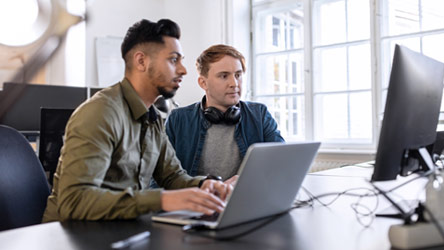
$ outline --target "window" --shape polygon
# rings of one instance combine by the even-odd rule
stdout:
[[[254,0],[253,5],[253,69],[251,88],[251,99],[265,103],[276,120],[283,135],[289,141],[318,140],[323,142],[324,148],[354,148],[375,149],[381,122],[394,47],[396,43],[406,46],[444,62],[444,51],[441,47],[444,42],[444,1],[436,0],[319,0],[289,1],[285,0],[265,1]]]
[[[365,143],[370,144],[372,140],[372,113],[371,90],[371,63],[370,56],[371,50],[370,45],[369,0],[360,0],[324,1],[318,0],[313,3],[312,25],[313,37],[313,82],[314,138],[323,142],[338,143]]]
[[[283,135],[301,140],[305,139],[305,132],[304,117],[305,111],[304,78],[302,73],[304,70],[304,37],[302,5],[291,2],[288,9],[277,9],[259,11],[258,22],[255,29],[256,37],[255,50],[256,74],[254,75],[255,83],[253,87],[253,95],[255,100],[265,103],[280,125]]]
[[[444,51],[443,47],[444,41],[444,1],[440,0],[392,0],[388,1],[384,1],[380,3],[381,26],[381,35],[380,39],[381,47],[381,68],[380,66],[381,75],[380,79],[382,87],[382,97],[380,101],[380,106],[379,115],[383,112],[390,73],[391,62],[395,44],[400,44],[440,61],[444,63]],[[444,108],[442,104],[441,111],[440,124],[438,130],[443,130],[444,118],[443,114]]]

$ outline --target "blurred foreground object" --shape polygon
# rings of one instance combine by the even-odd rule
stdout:
[[[56,52],[61,45],[69,28],[85,19],[84,17],[71,15],[60,3],[59,0],[47,0],[27,1],[21,0],[20,2],[26,2],[31,6],[37,4],[37,15],[31,27],[32,32],[14,29],[7,29],[7,23],[3,23],[0,27],[0,58],[3,58],[0,62],[0,83],[2,86],[4,81],[26,83],[30,81],[33,77],[51,58]],[[0,98],[0,123],[3,116],[13,102],[20,97],[22,90],[18,87],[16,91]],[[19,40],[18,46],[10,43],[9,36],[24,35],[19,32],[30,32],[29,36]],[[0,4],[1,14],[13,11],[15,6],[8,1],[8,4],[4,2]],[[15,12],[9,15],[23,17],[18,13]],[[35,36],[41,34],[41,36],[36,38]],[[22,6],[21,8],[27,9]]]
[[[168,115],[171,111],[171,110],[179,107],[179,104],[172,99],[173,98],[167,99],[166,100],[163,96],[159,96],[156,100],[154,104],[157,109],[162,112]]]

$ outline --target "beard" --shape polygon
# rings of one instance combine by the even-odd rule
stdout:
[[[175,93],[176,93],[177,89],[172,89],[174,90],[169,91],[164,87],[158,86],[157,89],[160,95],[161,95],[166,99],[168,99],[174,97]]]
[[[157,83],[164,83],[168,82],[168,81],[165,76],[161,73],[157,71],[156,66],[157,65],[151,65],[148,70],[148,73],[151,77],[152,75],[152,82]],[[173,88],[172,90],[167,90],[167,88],[163,86],[157,86],[157,90],[159,94],[160,95],[161,95],[166,99],[173,98],[177,90],[177,88]]]

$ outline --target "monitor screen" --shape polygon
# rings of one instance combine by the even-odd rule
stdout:
[[[435,142],[443,89],[444,64],[421,54],[396,44],[388,89],[383,120],[378,145],[372,181],[394,180],[399,175],[404,176],[416,171],[424,171],[428,170],[424,162],[429,162],[427,158],[425,147]]]
[[[40,130],[39,151],[39,158],[41,162],[44,169],[50,173],[50,181],[52,185],[52,176],[56,169],[61,148],[63,146],[65,129],[67,123],[74,109],[63,109],[41,108]]]
[[[103,88],[96,87],[94,88],[90,88],[90,92],[89,97],[92,98],[90,97],[94,96],[94,94],[102,90]]]
[[[86,88],[82,87],[59,86],[51,85],[34,84],[12,83],[4,83],[2,94],[6,96],[9,95],[16,95],[14,99],[0,98],[0,105],[7,105],[6,111],[2,117],[0,117],[0,123],[14,128],[22,132],[39,131],[40,127],[40,108],[63,108],[74,109],[87,99],[86,96]]]

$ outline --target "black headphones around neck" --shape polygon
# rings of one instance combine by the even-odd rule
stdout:
[[[201,109],[203,112],[204,116],[210,123],[215,124],[224,123],[228,125],[233,125],[238,123],[241,117],[241,114],[239,104],[230,107],[224,112],[223,112],[218,109],[214,107],[209,107],[205,108],[206,101],[206,97],[205,95],[202,99],[201,104]]]

